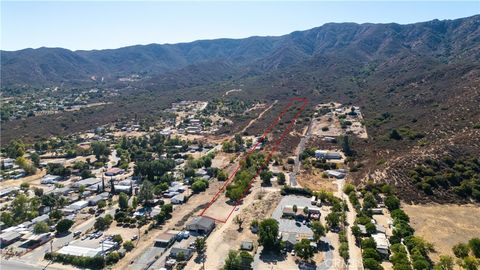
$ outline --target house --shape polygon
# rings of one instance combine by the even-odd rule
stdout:
[[[386,234],[386,230],[385,229],[382,225],[376,224],[375,225],[376,231],[377,233]]]
[[[327,137],[325,137],[321,140],[332,143],[336,143],[336,139],[333,137],[325,136]]]
[[[88,187],[99,183],[101,182],[101,179],[95,178],[91,177],[93,178],[87,178],[76,182],[71,185],[75,188],[78,188],[82,186]]]
[[[285,243],[285,247],[289,250],[293,249],[294,246],[297,242],[297,234],[295,233],[283,233],[282,235],[282,239]]]
[[[360,224],[356,225],[359,227],[361,235],[364,236],[368,235],[365,225]]]
[[[326,172],[329,177],[333,177],[339,179],[343,179],[346,175],[346,173],[338,170],[327,170]]]
[[[215,223],[213,219],[201,216],[197,216],[192,219],[186,226],[187,230],[194,231],[198,233],[207,234],[207,235],[214,229],[215,225]]]
[[[99,201],[108,199],[109,195],[107,192],[105,192],[100,194],[99,194],[95,196],[89,198],[88,200],[88,204],[91,206],[97,205],[97,204]]]
[[[73,212],[77,212],[84,208],[88,206],[89,203],[87,201],[83,200],[72,203],[66,207],[66,208],[73,211]]]
[[[379,215],[383,215],[383,209],[381,208],[371,208],[372,214]]]
[[[195,175],[198,176],[203,176],[207,175],[207,171],[203,169],[198,169],[195,171]]]
[[[170,252],[170,257],[175,258],[176,258],[180,255],[179,254],[183,253],[184,258],[187,260],[188,260],[192,257],[193,253],[193,251],[192,249],[177,247],[172,247],[171,251]]]
[[[21,238],[21,234],[15,231],[8,231],[10,232],[5,232],[0,235],[0,243],[1,247],[4,247],[9,245],[15,242]]]
[[[44,176],[41,181],[41,184],[54,184],[61,180],[62,178],[63,177],[56,175],[52,175],[48,174]]]
[[[158,247],[162,247],[167,248],[171,246],[175,241],[176,239],[176,235],[174,234],[166,233],[162,233],[157,237],[155,241],[154,246]]]
[[[388,256],[389,254],[389,250],[390,244],[385,234],[383,233],[378,233],[376,234],[372,234],[372,236],[376,244],[376,250],[380,253],[385,256]]]
[[[185,195],[181,194],[178,194],[171,198],[171,203],[174,204],[183,204],[185,201]]]
[[[25,245],[28,246],[36,246],[41,245],[47,242],[53,238],[54,236],[52,233],[48,232],[36,235],[38,234],[27,234],[22,237],[20,237],[24,240],[26,240]]]
[[[44,214],[44,215],[39,216],[31,220],[32,223],[35,224],[39,222],[44,222],[48,221],[49,217],[49,215],[48,214]]]
[[[315,153],[315,157],[318,159],[341,159],[342,157],[340,153],[336,152],[334,152],[326,150],[316,150]]]
[[[110,169],[106,172],[105,173],[106,176],[115,176],[121,174],[122,174],[126,171],[122,169],[117,167],[114,167]]]
[[[21,189],[18,187],[7,187],[0,190],[0,197],[4,197],[16,192],[17,192]]]
[[[253,242],[251,241],[243,241],[240,246],[241,251],[242,250],[251,251],[253,250]]]

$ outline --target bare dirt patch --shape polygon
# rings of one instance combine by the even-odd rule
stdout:
[[[338,189],[337,188],[333,179],[323,178],[322,176],[322,172],[319,171],[321,170],[313,170],[315,171],[308,172],[304,171],[298,175],[297,180],[299,184],[303,187],[308,188],[314,191],[324,190],[334,192]]]
[[[480,226],[478,226],[478,217],[480,217],[480,207],[477,205],[442,205],[433,204],[429,205],[404,205],[403,208],[410,217],[412,227],[416,230],[415,234],[421,236],[434,245],[435,252],[431,253],[431,260],[438,261],[440,255],[448,254],[453,256],[452,247],[461,242],[465,242],[474,237],[480,237]]]

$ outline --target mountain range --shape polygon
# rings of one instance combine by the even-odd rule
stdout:
[[[325,61],[335,61],[340,58],[348,59],[359,64],[388,61],[412,56],[452,63],[478,62],[480,58],[480,15],[455,20],[433,21],[405,25],[393,24],[377,24],[331,23],[305,31],[299,31],[276,37],[253,37],[242,39],[222,39],[197,41],[188,43],[140,45],[108,50],[72,51],[61,48],[49,48],[27,49],[16,51],[1,51],[1,67],[2,87],[29,86],[50,86],[62,83],[68,85],[80,85],[86,83],[94,83],[93,79],[104,78],[104,83],[117,82],[118,78],[135,74],[161,81],[162,76],[170,76],[177,72],[185,76],[198,76],[212,68],[220,65],[221,74],[216,73],[209,81],[214,81],[227,76],[247,77],[301,65],[311,66],[312,62]]]

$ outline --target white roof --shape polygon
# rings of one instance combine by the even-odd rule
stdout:
[[[79,256],[94,257],[101,254],[101,248],[93,248],[83,247],[71,245],[63,246],[60,250],[56,251],[61,254]]]
[[[376,233],[378,234],[372,234],[372,236],[377,245],[377,249],[388,249],[390,245],[390,244],[385,234],[381,233]]]

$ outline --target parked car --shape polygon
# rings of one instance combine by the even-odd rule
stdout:
[[[75,232],[74,232],[73,236],[76,237],[80,236],[82,232],[81,231],[77,231]]]
[[[138,239],[138,235],[134,235],[133,237],[132,235],[131,241],[134,241]]]

